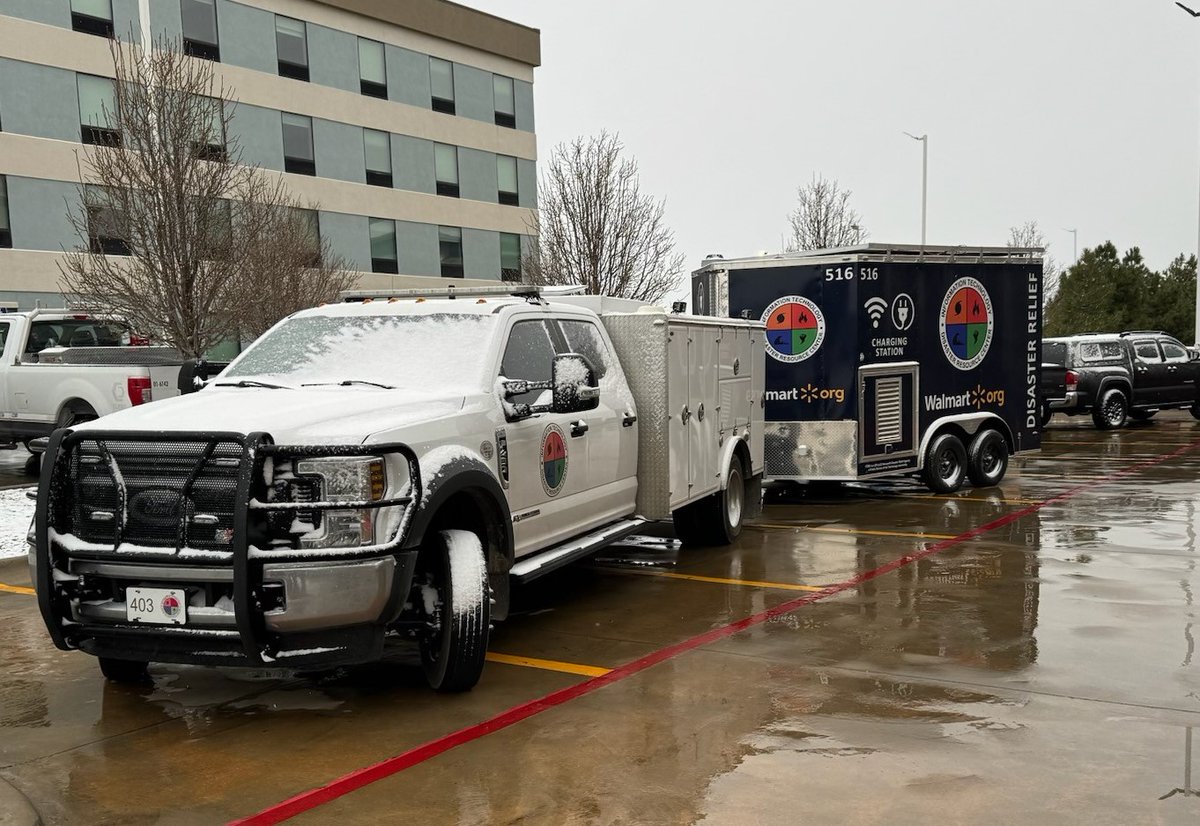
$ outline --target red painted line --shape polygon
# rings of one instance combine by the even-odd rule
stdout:
[[[248,817],[231,822],[230,826],[266,826],[279,823],[419,764],[456,747],[480,738],[641,672],[659,663],[791,612],[1008,525],[1053,504],[1070,499],[1088,489],[1107,484],[1151,466],[1157,465],[1200,447],[1199,439],[1168,453],[1130,465],[1122,470],[1091,481],[967,531],[955,537],[941,541],[816,592],[784,602],[776,606],[653,652],[598,676],[510,708],[488,719],[427,742],[400,754],[342,776],[322,786],[302,793]]]

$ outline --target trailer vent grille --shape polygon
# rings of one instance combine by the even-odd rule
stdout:
[[[902,439],[902,379],[898,377],[879,378],[876,385],[875,427],[877,445],[898,444]]]

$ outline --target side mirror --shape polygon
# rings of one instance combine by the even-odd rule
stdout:
[[[600,392],[595,379],[595,371],[586,357],[572,353],[556,356],[553,365],[553,410],[557,413],[575,413],[594,409],[599,406]]]

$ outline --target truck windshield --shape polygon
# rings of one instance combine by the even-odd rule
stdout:
[[[222,379],[255,378],[292,387],[344,383],[369,390],[373,385],[416,389],[481,388],[494,318],[488,315],[435,313],[418,315],[319,315],[294,317],[264,335],[222,374]]]

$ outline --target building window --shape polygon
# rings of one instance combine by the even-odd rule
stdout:
[[[217,18],[215,0],[181,0],[181,11],[184,52],[194,57],[216,61],[220,60]]]
[[[12,242],[10,214],[8,203],[8,196],[6,176],[0,174],[0,248],[12,248]]]
[[[499,75],[493,75],[494,93],[494,121],[496,125],[511,128],[516,128],[515,98],[514,79]]]
[[[215,98],[202,98],[200,102],[204,109],[205,118],[200,131],[193,144],[193,150],[198,158],[211,161],[224,161],[226,157],[226,140],[222,101]]]
[[[458,150],[455,146],[444,144],[435,144],[435,161],[436,191],[438,195],[458,198],[460,195],[458,160]]]
[[[115,82],[110,78],[79,74],[77,78],[77,84],[81,129],[81,139],[83,143],[110,146],[120,146],[122,142],[120,132],[116,127],[117,102]]]
[[[101,186],[86,185],[84,189],[84,204],[86,211],[90,251],[95,254],[116,255],[130,255],[128,240],[129,233],[126,217],[112,199],[108,190]]]
[[[110,38],[114,35],[111,0],[71,0],[71,7],[72,27],[75,31]]]
[[[431,101],[432,110],[452,115],[456,113],[455,100],[455,91],[453,73],[453,64],[448,61],[430,57]]]
[[[394,220],[371,218],[369,224],[372,265],[372,273],[395,274],[399,273],[396,237],[396,225]]]
[[[276,15],[276,36],[278,67],[278,75],[304,81],[309,81],[306,22]]]
[[[498,201],[502,204],[515,206],[519,205],[519,196],[517,172],[517,161],[515,157],[497,155],[498,185]]]
[[[364,129],[364,145],[366,176],[367,183],[371,185],[391,188],[393,184],[393,176],[390,133],[368,129]]]
[[[313,144],[312,121],[310,117],[286,113],[282,113],[282,121],[285,171],[312,176],[316,174],[315,159]]]
[[[388,99],[385,50],[383,43],[359,37],[358,43],[360,72],[360,90],[363,95],[384,99]]]
[[[451,278],[464,278],[464,266],[462,236],[462,229],[455,227],[444,227],[439,227],[439,246],[441,270],[442,277]]]
[[[322,244],[320,230],[319,214],[316,210],[295,208],[294,213],[296,219],[299,223],[299,229],[303,245],[307,254],[307,261],[313,266],[318,266],[322,258]]]
[[[520,282],[522,278],[521,266],[522,262],[521,239],[518,234],[500,233],[501,278],[505,282]]]

